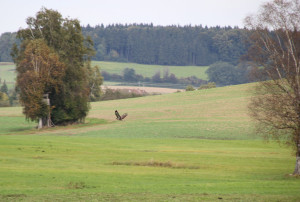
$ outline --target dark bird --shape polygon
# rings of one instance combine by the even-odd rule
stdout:
[[[129,114],[126,113],[121,116],[120,115],[118,111],[116,109],[115,111],[116,119],[121,121],[122,120]]]

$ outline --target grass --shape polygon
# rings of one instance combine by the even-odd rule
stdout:
[[[1,82],[4,82],[5,79],[7,85],[9,89],[14,87],[16,74],[15,73],[15,65],[11,63],[0,63],[0,74]]]
[[[252,84],[197,91],[93,103],[88,119],[88,124],[84,126],[57,127],[38,131],[30,128],[35,125],[22,120],[21,108],[0,108],[0,201],[137,201],[215,201],[219,200],[232,201],[300,201],[300,179],[289,175],[293,171],[295,159],[290,149],[271,141],[267,144],[258,137],[252,135],[253,126],[247,114],[247,105],[250,95],[248,91]],[[115,121],[114,109],[129,114],[124,121]],[[11,132],[17,128],[22,132]]]
[[[170,74],[173,73],[179,78],[183,77],[196,76],[206,81],[208,78],[205,72],[208,68],[208,66],[172,66],[152,65],[148,65],[132,63],[107,62],[103,61],[93,61],[91,65],[98,65],[101,69],[111,73],[122,75],[123,71],[126,67],[135,69],[136,73],[142,75],[146,77],[152,77],[157,71],[161,71],[161,76],[163,76],[164,69],[168,68]],[[15,70],[15,65],[12,63],[0,63],[0,78],[4,81],[5,79],[9,89],[14,88],[16,75]],[[105,81],[105,85],[117,85],[121,82],[109,82]],[[175,85],[171,85],[171,87],[173,86]]]
[[[176,93],[168,95],[155,96],[137,99],[122,100],[94,103],[93,108],[89,116],[95,118],[103,118],[109,120],[114,120],[114,115],[112,112],[117,108],[121,114],[127,112],[129,116],[125,124],[114,124],[113,128],[109,127],[109,130],[104,129],[102,136],[107,137],[112,137],[151,138],[155,137],[168,138],[228,139],[253,139],[251,127],[251,121],[247,114],[246,104],[250,95],[247,91],[249,85],[242,85],[238,86],[234,86],[182,93]],[[88,135],[100,135],[96,132],[90,131]],[[242,129],[247,128],[247,130]]]
[[[141,166],[158,167],[172,168],[179,169],[198,169],[201,167],[197,166],[193,166],[182,164],[180,164],[168,161],[166,162],[157,161],[152,159],[148,161],[138,162],[129,161],[125,162],[113,162],[112,165],[119,165],[136,166]]]
[[[207,80],[208,78],[205,72],[208,68],[208,66],[173,66],[153,65],[149,65],[133,63],[122,63],[112,62],[98,61],[94,61],[93,60],[92,65],[97,65],[103,70],[108,71],[106,72],[122,75],[124,69],[127,68],[133,68],[137,74],[140,74],[146,77],[152,77],[157,71],[161,71],[161,76],[163,76],[164,69],[169,69],[169,73],[171,74],[171,73],[175,74],[178,78],[184,77],[195,76],[204,80]]]

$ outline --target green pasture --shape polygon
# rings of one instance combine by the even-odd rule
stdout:
[[[136,74],[140,74],[146,77],[151,77],[158,71],[160,71],[162,76],[165,69],[169,69],[169,74],[173,73],[174,74],[179,78],[184,77],[195,76],[202,79],[207,80],[208,78],[205,72],[208,68],[208,66],[171,66],[155,65],[151,65],[132,63],[107,62],[105,61],[94,61],[93,60],[92,65],[97,65],[103,70],[108,71],[106,72],[122,75],[124,69],[126,68],[130,68],[135,69]]]
[[[196,76],[199,78],[206,80],[208,79],[205,72],[208,68],[208,66],[172,66],[152,65],[148,65],[132,63],[107,62],[104,61],[93,61],[91,65],[99,65],[100,69],[108,72],[117,74],[122,75],[124,68],[131,68],[135,69],[136,73],[142,75],[146,77],[151,77],[158,71],[160,71],[162,76],[165,69],[169,69],[169,74],[173,73],[179,78],[183,77]],[[0,78],[4,81],[5,79],[9,89],[13,88],[15,84],[15,79],[16,75],[15,70],[15,65],[10,63],[0,63]],[[119,82],[105,82],[106,85],[115,85],[119,84]]]
[[[15,66],[14,64],[4,63],[0,63],[0,74],[1,82],[5,82],[3,81],[5,80],[8,87],[9,88],[13,88],[13,87],[15,83],[15,76],[16,78],[15,70]]]
[[[35,123],[26,122],[21,112],[21,108],[0,108],[0,201],[206,201],[300,201],[300,179],[289,175],[293,171],[295,159],[290,148],[271,141],[267,144],[259,137],[253,135],[253,125],[247,114],[247,105],[250,95],[248,90],[254,84],[249,84],[197,91],[93,103],[86,124],[40,130],[34,129]],[[114,112],[117,108],[121,114],[127,112],[129,116],[123,121],[115,121]]]

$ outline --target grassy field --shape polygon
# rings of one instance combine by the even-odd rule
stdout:
[[[86,125],[59,127],[37,131],[32,128],[36,125],[25,121],[20,108],[0,108],[0,201],[159,201],[300,201],[300,179],[289,175],[293,171],[295,158],[290,149],[273,142],[266,143],[252,133],[253,126],[247,114],[250,84],[205,90],[129,99],[93,103]],[[114,115],[115,108],[121,113],[129,113],[128,117],[123,121],[116,121]]]
[[[167,68],[169,69],[169,74],[174,73],[178,78],[192,76],[196,76],[199,78],[206,80],[208,79],[205,72],[208,68],[208,66],[172,66],[152,65],[148,65],[132,63],[104,62],[106,61],[93,61],[91,65],[99,65],[100,69],[108,72],[117,74],[122,75],[124,69],[128,67],[135,69],[136,73],[142,75],[146,77],[152,77],[157,71],[161,70],[161,76],[163,76],[164,69]],[[9,89],[14,87],[16,74],[15,73],[15,65],[10,63],[0,63],[0,77],[2,81],[6,80]],[[106,82],[105,80],[105,85],[119,85],[119,82]]]
[[[8,87],[9,88],[13,88],[14,86],[16,74],[15,73],[15,65],[11,63],[1,63],[0,61],[0,74],[1,82],[3,82],[5,80]]]
[[[140,74],[147,77],[152,77],[157,71],[161,71],[161,76],[163,76],[164,69],[168,68],[170,74],[173,73],[179,78],[183,77],[196,76],[202,79],[207,80],[208,78],[205,72],[208,68],[208,66],[170,66],[154,65],[150,65],[131,63],[122,63],[112,62],[98,61],[94,61],[93,60],[92,65],[98,65],[101,69],[106,71],[110,73],[120,74],[121,75],[122,74],[124,69],[127,68],[133,68],[137,74]]]

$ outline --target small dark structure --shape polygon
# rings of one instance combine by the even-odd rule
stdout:
[[[47,116],[45,117],[43,117],[39,118],[39,120],[37,128],[40,129],[44,127],[50,127],[54,126],[51,120],[50,106],[51,108],[50,102],[49,93],[45,93],[47,94],[43,94],[43,99],[42,101],[47,105],[48,109],[48,111],[49,111]]]
[[[116,109],[115,111],[116,119],[121,121],[129,114],[126,113],[121,116],[120,115],[118,111]]]

